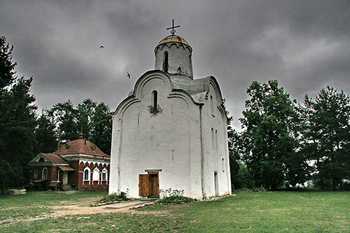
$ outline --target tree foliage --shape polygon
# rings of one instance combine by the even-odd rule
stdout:
[[[0,183],[2,192],[8,187],[12,186],[16,187],[26,184],[25,175],[26,173],[25,168],[30,159],[33,157],[35,147],[37,142],[34,135],[36,123],[35,122],[35,114],[36,106],[34,105],[35,99],[34,95],[30,94],[30,89],[33,78],[26,79],[22,77],[15,76],[15,70],[16,63],[12,61],[12,53],[13,47],[8,44],[5,37],[0,37],[0,120],[0,158],[1,162]]]
[[[14,69],[17,63],[12,61],[12,56],[13,46],[11,46],[6,42],[6,38],[2,35],[0,38],[0,89],[2,89],[12,83],[14,79],[15,71]]]
[[[55,131],[55,125],[52,120],[52,118],[50,115],[49,111],[45,109],[43,109],[41,114],[37,119],[36,124],[35,137],[38,143],[37,147],[36,148],[36,154],[41,153],[39,152],[48,153],[55,151],[57,149],[58,139],[56,136]]]
[[[94,143],[105,153],[110,154],[111,138],[111,132],[112,122],[109,107],[103,103],[98,103],[90,99],[86,99],[81,103],[76,108],[70,100],[60,103],[55,104],[50,110],[44,110],[40,117],[38,119],[37,131],[41,139],[38,138],[40,145],[43,145],[41,152],[50,151],[51,153],[56,146],[56,149],[58,144],[78,139],[80,133],[83,133],[84,138]]]
[[[303,153],[308,155],[310,161],[315,161],[316,169],[315,177],[316,179],[316,184],[322,188],[329,188],[330,185],[334,191],[339,188],[346,182],[350,180],[350,96],[341,91],[340,92],[329,86],[319,92],[314,101],[306,95],[304,102],[304,106],[303,111],[304,121]]]
[[[286,183],[293,186],[305,180],[305,170],[307,165],[297,152],[299,146],[298,142],[299,132],[298,134],[299,115],[297,109],[296,101],[292,101],[287,93],[282,88],[278,87],[278,81],[270,81],[266,84],[261,84],[255,81],[249,87],[247,92],[250,97],[245,104],[246,108],[243,112],[243,117],[239,119],[241,120],[243,132],[235,135],[234,141],[234,145],[237,151],[241,155],[249,170],[257,187],[262,186],[267,189],[274,190],[282,186]]]

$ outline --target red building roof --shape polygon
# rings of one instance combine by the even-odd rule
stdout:
[[[110,156],[101,151],[95,144],[84,139],[77,139],[79,140],[74,140],[67,143],[60,147],[60,148],[56,151],[52,153],[60,155],[65,155],[80,154],[97,156],[104,157],[110,157]]]
[[[57,164],[55,163],[62,164],[68,164],[66,160],[63,159],[63,158],[56,154],[50,153],[41,153],[42,156],[46,158],[51,162]]]

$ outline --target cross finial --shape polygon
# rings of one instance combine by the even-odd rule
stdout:
[[[170,30],[171,28],[171,31],[170,31],[172,35],[174,35],[176,31],[175,28],[181,27],[179,26],[181,25],[174,26],[174,19],[172,19],[172,27],[167,28],[166,30]]]

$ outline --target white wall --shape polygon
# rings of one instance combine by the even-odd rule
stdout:
[[[208,197],[215,196],[215,189],[214,172],[217,172],[218,187],[219,195],[231,194],[231,186],[229,164],[228,146],[227,137],[227,126],[226,115],[222,114],[219,109],[222,102],[220,93],[215,85],[213,86],[214,82],[210,82],[208,97],[203,108],[203,133],[207,136],[203,137],[204,151],[204,185],[205,195]]]
[[[131,197],[139,197],[138,182],[139,174],[146,174],[145,169],[163,169],[159,174],[159,189],[166,189],[170,188],[184,190],[186,196],[191,196],[197,198],[201,198],[201,190],[200,141],[198,140],[200,135],[199,106],[194,104],[188,95],[180,92],[170,94],[171,90],[169,78],[160,72],[155,72],[152,77],[147,76],[140,78],[135,87],[135,102],[126,108],[119,106],[117,111],[113,119],[113,136],[111,162],[112,163],[111,172],[110,193],[113,193],[128,190]],[[159,113],[153,115],[149,110],[152,103],[152,93],[155,89],[158,93],[158,99]],[[120,104],[126,106],[131,100]],[[121,173],[118,177],[118,169]],[[119,180],[119,187],[117,184]]]
[[[168,54],[168,62],[169,66],[168,73],[171,74],[179,74],[186,75],[193,79],[193,74],[191,54],[192,54],[191,49],[186,45],[179,45],[179,43],[171,43],[163,45],[162,45],[158,47],[155,54],[156,58],[155,65],[155,69],[162,70],[163,70],[164,54],[167,50]],[[179,66],[181,69],[181,73],[179,73]]]

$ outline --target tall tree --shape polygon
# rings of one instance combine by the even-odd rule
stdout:
[[[37,147],[36,148],[36,154],[41,152],[48,153],[55,151],[57,148],[57,142],[58,138],[56,134],[55,133],[55,125],[47,109],[43,109],[41,115],[38,117],[36,122],[35,137],[38,143]]]
[[[303,174],[304,168],[300,168],[307,166],[306,161],[303,161],[296,152],[299,146],[297,140],[299,136],[297,126],[299,122],[299,115],[297,110],[296,101],[291,100],[289,94],[279,87],[276,80],[270,81],[266,84],[261,84],[255,81],[249,86],[247,92],[250,97],[245,104],[246,108],[243,112],[243,116],[240,120],[242,124],[242,132],[236,140],[236,146],[240,151],[246,164],[252,176],[256,186],[262,186],[267,189],[274,190],[284,185],[284,183],[294,186],[297,182],[290,177],[299,177],[298,183],[304,181]]]
[[[2,35],[0,38],[0,90],[9,85],[13,82],[14,78],[15,71],[14,69],[17,63],[12,61],[12,57],[13,45],[11,46],[6,42],[6,38]]]
[[[73,140],[80,138],[79,137],[80,128],[77,123],[77,111],[74,107],[72,102],[69,100],[67,101],[62,103],[58,103],[53,106],[49,111],[49,113],[53,120],[56,126],[56,134],[59,135],[60,139],[64,142],[70,141]]]
[[[304,110],[304,145],[303,149],[304,153],[309,155],[311,160],[316,161],[316,184],[324,188],[330,185],[334,191],[343,185],[345,179],[350,180],[350,96],[345,94],[343,90],[339,92],[328,85],[327,88],[322,90],[313,100],[306,95],[304,102],[305,107]]]
[[[2,164],[0,184],[3,192],[8,187],[22,186],[26,183],[24,170],[27,164],[34,154],[34,149],[36,146],[36,142],[34,134],[35,128],[35,114],[36,106],[34,105],[35,97],[29,93],[33,78],[26,79],[22,77],[15,76],[15,67],[16,63],[12,61],[12,53],[13,47],[8,44],[5,37],[0,37],[0,110],[0,159]]]
[[[53,139],[52,137],[60,138],[60,142],[65,142],[78,139],[81,131],[83,131],[84,138],[94,143],[104,152],[108,154],[110,153],[111,139],[111,130],[112,124],[109,107],[103,103],[98,104],[98,103],[90,99],[86,99],[75,108],[72,102],[70,101],[55,104],[47,113],[44,112],[38,119],[38,133],[46,134],[47,138],[40,137],[43,139],[38,140],[40,144],[45,144],[46,146],[40,150],[45,151],[52,151]]]
[[[90,138],[92,134],[92,125],[91,127],[93,117],[95,113],[95,110],[97,106],[97,103],[90,99],[84,99],[82,103],[78,105],[76,109],[77,119],[77,123],[81,128],[85,137],[86,138],[90,140]]]
[[[109,107],[103,103],[99,103],[96,107],[93,115],[91,121],[91,138],[90,136],[91,141],[97,145],[102,151],[108,154],[110,154],[111,148],[112,126],[112,122],[111,113]]]

